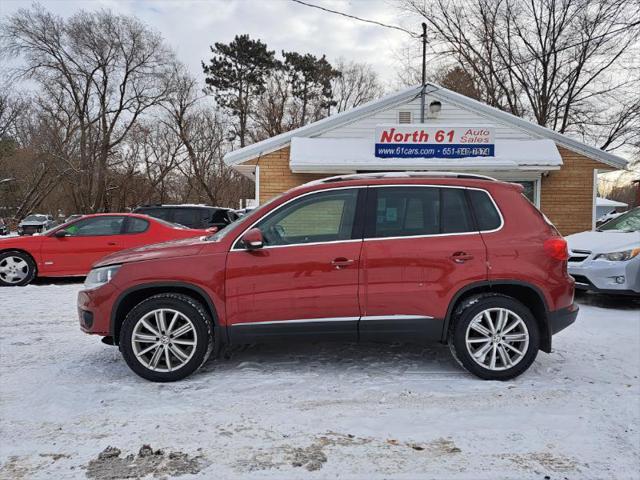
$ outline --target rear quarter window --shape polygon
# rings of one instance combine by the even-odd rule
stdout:
[[[500,215],[494,203],[487,192],[479,190],[473,190],[469,189],[468,193],[479,230],[483,231],[494,230],[500,227],[501,223]]]

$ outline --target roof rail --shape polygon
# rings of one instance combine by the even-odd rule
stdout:
[[[327,183],[351,180],[357,180],[393,178],[448,178],[471,179],[476,179],[493,181],[497,181],[495,178],[483,175],[467,173],[446,172],[436,171],[392,171],[390,172],[379,172],[339,175],[316,180],[309,182],[304,185],[310,185]]]

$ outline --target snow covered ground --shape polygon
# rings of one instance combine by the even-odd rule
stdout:
[[[640,303],[582,296],[579,322],[555,337],[554,354],[541,353],[531,370],[517,380],[503,383],[479,381],[459,369],[443,346],[353,345],[256,346],[236,353],[228,360],[211,361],[197,374],[177,384],[152,384],[133,375],[115,349],[79,332],[74,304],[79,283],[58,282],[0,290],[0,478],[112,478],[129,474],[189,478],[359,478],[565,479],[639,478],[640,450]],[[144,449],[134,457],[145,443],[165,453]],[[122,451],[110,450],[98,456],[109,445]]]

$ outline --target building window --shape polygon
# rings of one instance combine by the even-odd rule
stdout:
[[[409,111],[402,111],[398,112],[398,123],[401,124],[411,124],[412,122],[412,113]]]
[[[532,181],[516,181],[512,182],[522,185],[524,188],[523,195],[534,205],[538,206],[537,181],[530,180]]]

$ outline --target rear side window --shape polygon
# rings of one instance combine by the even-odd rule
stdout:
[[[127,222],[126,233],[131,234],[144,233],[148,228],[149,222],[143,219],[135,217],[129,217]]]
[[[202,225],[201,214],[201,209],[182,208],[178,208],[174,210],[173,222],[178,224],[192,228],[198,228]]]
[[[501,223],[500,215],[495,205],[489,196],[487,192],[479,190],[468,190],[468,193],[476,219],[478,227],[481,231],[494,230],[500,227]]]
[[[367,228],[367,237],[379,238],[443,234],[472,232],[476,231],[467,204],[464,188],[414,187],[379,187],[370,190],[375,193],[374,204],[370,203],[369,217]],[[375,208],[375,216],[370,212]]]
[[[375,220],[372,231],[369,236],[378,238],[383,237],[410,236],[419,235],[436,234],[440,233],[440,206],[439,189],[435,188],[411,187],[390,187],[376,189],[377,195],[375,206]]]
[[[162,208],[154,208],[150,209],[138,209],[135,213],[140,213],[167,221],[171,221],[170,217],[171,213],[170,209]]]
[[[471,220],[469,209],[466,200],[464,189],[454,188],[442,188],[441,190],[441,222],[442,226],[441,233],[460,233],[476,231]]]
[[[214,224],[226,224],[230,223],[229,217],[228,216],[228,212],[225,210],[219,209],[221,210],[216,210],[212,211],[211,215],[210,219],[211,218],[210,222]]]

